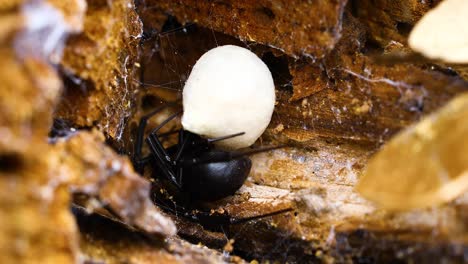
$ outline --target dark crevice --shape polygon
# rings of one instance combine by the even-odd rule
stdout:
[[[141,100],[141,107],[144,111],[145,112],[152,110],[163,103],[161,99],[156,96],[149,94],[147,95],[145,95]]]
[[[262,17],[266,19],[267,20],[274,20],[276,16],[275,16],[274,12],[270,9],[266,7],[263,7],[256,10],[259,17]]]
[[[347,9],[349,10],[351,15],[356,18],[360,17],[359,16],[360,7],[359,5],[359,1],[354,0],[350,0],[347,5]]]
[[[267,65],[269,69],[272,74],[275,84],[278,88],[287,90],[292,92],[292,87],[291,80],[292,82],[292,77],[289,71],[288,61],[287,56],[276,56],[271,52],[266,52],[262,57],[263,62]]]
[[[54,118],[53,123],[53,124],[50,131],[49,132],[49,138],[56,138],[65,137],[76,131],[73,127],[72,123],[69,121],[64,119],[58,118]]]
[[[1,154],[0,155],[0,170],[1,172],[10,173],[15,172],[22,169],[24,165],[24,163],[20,155],[16,153],[3,153]]]
[[[403,36],[407,37],[411,31],[411,30],[413,27],[414,26],[410,24],[405,22],[399,22],[396,24],[396,28],[399,33]]]
[[[363,47],[360,51],[363,55],[370,56],[380,55],[384,52],[384,48],[381,45],[381,44],[374,40],[370,38],[367,38],[365,44]]]
[[[112,244],[127,243],[130,241],[136,246],[148,246],[155,247],[155,250],[166,247],[160,238],[156,236],[152,237],[142,232],[135,230],[131,230],[123,224],[97,214],[90,214],[83,209],[77,206],[72,206],[71,210],[76,220],[79,229],[85,239],[94,239],[99,242]]]
[[[168,15],[168,17],[164,24],[163,25],[161,29],[161,31],[162,33],[170,31],[175,31],[173,30],[181,29],[182,28],[182,24],[176,19],[177,18],[171,15]]]
[[[426,70],[437,71],[449,76],[459,76],[459,75],[453,68],[435,64],[428,64],[421,66]]]

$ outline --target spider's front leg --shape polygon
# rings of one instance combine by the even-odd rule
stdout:
[[[140,165],[144,165],[147,163],[147,158],[149,157],[142,158],[142,151],[144,135],[148,120],[155,115],[163,110],[167,105],[162,105],[151,112],[141,117],[139,123],[137,134],[136,142],[134,146],[133,161],[135,166],[140,164],[141,163],[145,163]],[[143,162],[143,160],[146,160],[146,162]]]
[[[181,185],[177,179],[176,174],[173,169],[174,167],[174,163],[168,152],[166,151],[158,137],[157,133],[162,127],[182,113],[182,111],[178,111],[162,122],[159,126],[152,130],[148,137],[147,136],[146,141],[149,147],[156,166],[158,167],[160,172],[178,188],[180,189]]]
[[[168,103],[159,107],[147,114],[141,117],[139,123],[136,141],[134,147],[134,152],[132,160],[136,171],[138,171],[141,175],[145,166],[149,163],[155,159],[157,163],[166,158],[161,159],[157,158],[157,156],[161,156],[165,157],[168,155],[156,135],[156,140],[152,140],[152,142],[147,144],[152,144],[155,146],[154,151],[146,157],[142,157],[142,152],[144,136],[148,120],[154,116],[159,113],[168,106],[174,105],[177,103]],[[155,135],[162,127],[181,113],[181,110],[164,121],[156,128],[150,133]],[[161,166],[165,167],[164,165]],[[148,136],[147,141],[148,141]]]

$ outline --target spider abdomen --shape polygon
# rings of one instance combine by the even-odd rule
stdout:
[[[196,165],[182,168],[184,176],[182,184],[182,189],[195,199],[202,200],[217,200],[233,194],[243,185],[250,172],[252,163],[248,157],[241,157],[227,161],[196,164]]]

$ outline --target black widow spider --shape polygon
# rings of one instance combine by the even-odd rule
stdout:
[[[252,164],[247,155],[272,150],[283,146],[279,146],[254,149],[247,151],[225,151],[219,150],[214,147],[215,142],[243,135],[242,130],[238,133],[217,138],[205,139],[198,135],[182,129],[170,132],[178,133],[178,143],[165,149],[160,139],[164,134],[157,134],[164,126],[183,112],[176,112],[151,131],[145,139],[145,131],[148,120],[160,112],[166,107],[176,103],[171,103],[161,106],[140,118],[136,141],[134,147],[133,163],[137,171],[142,173],[145,166],[150,165],[154,168],[154,175],[160,179],[168,181],[178,192],[188,197],[190,202],[195,201],[209,201],[218,200],[234,194],[244,183],[249,174]],[[237,219],[224,215],[218,215],[217,219],[213,220],[213,214],[194,210],[197,214],[190,214],[185,207],[174,204],[174,209],[166,206],[163,198],[153,193],[153,197],[158,205],[176,214],[181,214],[194,220],[206,223],[225,224],[239,223],[291,211],[293,209],[287,209],[248,218]],[[142,149],[145,140],[151,152],[146,157],[142,157]],[[142,44],[156,36],[156,31],[147,32],[145,39],[142,39]],[[163,33],[171,32],[176,30],[172,29]],[[144,69],[140,79],[143,80]],[[138,82],[143,86],[149,84]],[[176,29],[184,28],[181,26]]]
[[[161,175],[180,191],[186,193],[194,200],[207,201],[217,200],[234,194],[244,183],[251,169],[251,160],[246,156],[256,153],[267,151],[278,148],[278,146],[255,149],[247,151],[227,151],[219,150],[214,147],[215,142],[243,135],[245,132],[242,132],[217,138],[206,139],[183,129],[178,130],[178,143],[168,148],[164,148],[159,138],[158,132],[164,126],[183,112],[180,111],[173,114],[152,130],[146,138],[146,142],[149,147],[150,153],[148,156],[142,158],[142,151],[145,128],[149,119],[164,109],[168,105],[163,105],[154,110],[140,119],[134,151],[134,162],[136,170],[141,173],[145,165],[151,163],[156,171],[157,175]]]

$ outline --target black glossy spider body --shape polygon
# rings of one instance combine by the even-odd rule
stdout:
[[[224,151],[216,149],[212,143],[245,134],[243,132],[212,139],[206,139],[188,131],[182,129],[178,131],[178,143],[168,148],[164,148],[158,136],[158,131],[165,125],[180,114],[180,112],[174,114],[160,124],[159,126],[152,130],[145,140],[151,153],[146,157],[142,158],[141,155],[145,129],[148,119],[162,110],[163,106],[142,117],[139,124],[137,140],[135,146],[135,152],[134,163],[136,168],[141,172],[145,165],[151,164],[156,171],[156,175],[161,175],[175,186],[178,190],[187,194],[193,199],[207,201],[220,199],[233,194],[242,186],[249,174],[251,167],[251,160],[246,156],[255,153],[270,150],[278,147],[254,149],[249,151]]]

